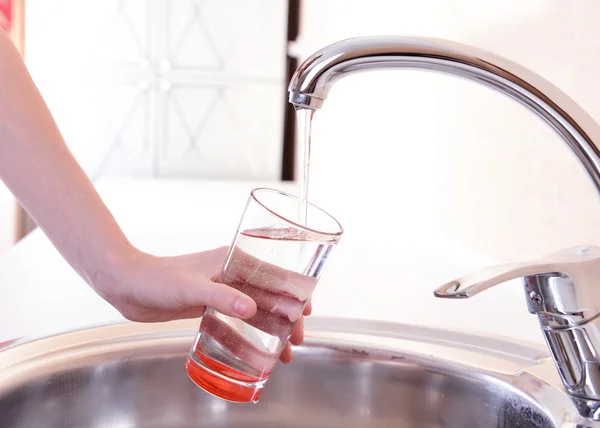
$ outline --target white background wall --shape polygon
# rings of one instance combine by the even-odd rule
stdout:
[[[67,143],[87,173],[95,179],[110,176],[130,177],[247,178],[272,178],[280,175],[286,63],[287,2],[278,0],[57,0],[26,0],[26,59],[32,74],[55,116]],[[247,108],[249,99],[260,100],[262,109]]]
[[[25,0],[25,41],[27,65],[74,155],[92,179],[110,176],[137,177],[237,178],[274,179],[280,177],[286,64],[287,2],[278,0],[75,0]],[[9,192],[3,186],[0,190],[0,254],[13,244],[15,204]],[[261,108],[247,109],[247,99],[260,100]]]
[[[508,261],[534,257],[571,245],[586,243],[600,244],[600,205],[592,188],[575,159],[548,127],[516,103],[486,88],[451,77],[412,71],[399,71],[351,76],[335,85],[324,108],[315,115],[312,186],[330,186],[329,194],[356,200],[357,209],[364,209],[365,219],[372,218],[373,232],[391,231],[394,240],[420,231],[445,235],[477,250]],[[298,50],[307,55],[327,44],[349,37],[384,34],[417,35],[446,38],[477,46],[521,63],[542,75],[567,93],[596,119],[600,120],[600,33],[596,23],[600,10],[599,1],[517,0],[500,2],[427,0],[409,1],[305,0],[302,38]]]
[[[555,135],[529,113],[508,99],[481,87],[449,77],[415,72],[402,71],[368,74],[347,78],[335,87],[324,109],[317,114],[314,133],[312,185],[331,188],[328,194],[356,200],[357,209],[363,209],[365,221],[360,226],[368,234],[371,219],[377,233],[389,233],[401,240],[404,233],[420,231],[445,235],[477,250],[505,259],[532,257],[569,245],[583,243],[600,243],[600,206],[580,167]],[[476,0],[304,0],[302,37],[299,49],[305,56],[329,43],[348,37],[379,34],[425,35],[452,39],[487,49],[521,63],[546,77],[584,107],[596,120],[600,119],[600,32],[597,28],[600,3],[594,0],[516,0],[500,2],[484,2]],[[8,246],[13,235],[13,204],[6,191],[0,188],[0,251]]]

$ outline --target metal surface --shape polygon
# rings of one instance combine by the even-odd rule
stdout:
[[[556,387],[560,382],[544,348],[461,333],[447,332],[403,325],[360,321],[315,318],[307,321],[307,343],[296,350],[294,363],[276,368],[259,404],[233,404],[214,398],[196,387],[185,375],[184,361],[197,329],[197,320],[160,324],[120,324],[73,332],[42,339],[17,343],[0,352],[0,427],[5,428],[109,428],[264,427],[331,428],[339,427],[406,428],[418,427],[485,428],[582,427],[583,422],[569,396]]]
[[[565,94],[545,79],[516,63],[476,48],[445,40],[426,38],[392,37],[366,37],[346,40],[326,47],[311,56],[299,66],[289,85],[289,101],[299,109],[320,109],[336,80],[355,72],[386,68],[415,68],[447,73],[475,81],[503,93],[529,109],[556,131],[583,167],[595,186],[600,192],[600,161],[598,145],[600,141],[600,126],[578,105]],[[519,276],[525,277],[525,285],[530,311],[538,315],[543,330],[566,389],[574,396],[597,401],[584,408],[600,408],[600,323],[597,319],[600,314],[600,250],[592,247],[580,247],[572,250],[566,250],[540,262],[503,266],[488,269],[458,282],[451,282],[437,291],[436,296],[466,298],[500,282]]]
[[[600,311],[600,288],[597,284],[600,280],[600,248],[584,246],[561,251],[535,262],[516,264],[508,264],[486,268],[444,285],[435,291],[436,296],[444,298],[468,298],[500,283],[522,277],[530,314],[536,314],[564,385],[572,395],[586,399],[600,400]]]

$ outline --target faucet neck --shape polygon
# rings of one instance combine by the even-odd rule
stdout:
[[[366,37],[346,40],[329,46],[315,53],[300,65],[289,84],[289,100],[298,109],[321,109],[331,88],[337,80],[355,72],[386,68],[413,68],[443,72],[475,81],[505,94],[530,110],[552,128],[562,139],[584,168],[596,188],[600,193],[600,126],[578,105],[564,93],[542,77],[511,61],[472,47],[444,40],[426,38],[392,37]],[[530,312],[537,314],[543,331],[566,390],[574,397],[579,397],[592,403],[588,410],[600,409],[600,289],[596,286],[600,273],[600,248],[583,247],[559,253],[540,262],[508,265],[492,268],[447,284],[436,291],[437,297],[468,298],[497,284],[518,277],[524,277]]]
[[[450,41],[432,38],[389,36],[374,36],[349,39],[329,45],[310,56],[298,67],[289,84],[289,101],[298,109],[321,109],[333,85],[341,78],[357,72],[388,68],[414,68],[442,72],[475,81],[509,96],[534,113],[554,129],[574,154],[600,193],[600,151],[595,142],[600,143],[600,126],[578,105],[562,91],[545,79],[523,66],[501,57],[473,47]]]

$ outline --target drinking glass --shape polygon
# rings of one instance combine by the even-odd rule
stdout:
[[[343,229],[336,219],[313,204],[308,204],[305,226],[295,221],[299,216],[299,201],[297,197],[274,189],[260,188],[252,190],[218,280],[250,296],[257,303],[257,312],[252,318],[244,320],[224,315],[208,307],[201,321],[199,332],[188,355],[186,371],[191,380],[204,390],[220,398],[235,402],[257,402],[264,387],[307,304],[324,269],[343,233]]]

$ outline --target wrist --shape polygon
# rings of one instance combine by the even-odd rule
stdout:
[[[87,283],[102,297],[110,301],[118,297],[119,288],[118,286],[120,281],[129,276],[142,257],[143,253],[126,240],[106,247],[98,251],[89,258],[85,264],[86,268],[80,274]]]

